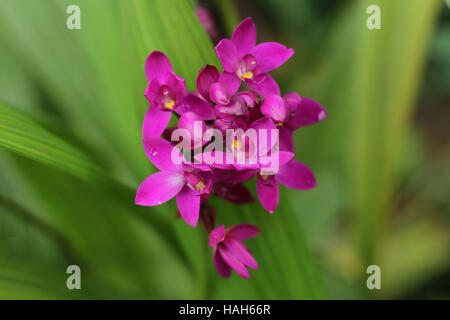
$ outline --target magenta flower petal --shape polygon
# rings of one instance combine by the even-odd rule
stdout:
[[[266,117],[256,120],[250,124],[250,128],[252,128],[256,130],[257,131],[261,129],[263,129],[269,131],[277,128],[271,119],[271,118],[266,116]]]
[[[287,107],[290,113],[294,113],[297,109],[297,107],[300,103],[302,99],[298,93],[294,92],[290,92],[290,93],[285,94],[282,98]]]
[[[212,247],[216,245],[224,240],[226,234],[224,225],[223,224],[211,231],[209,239],[209,247]]]
[[[206,102],[197,96],[191,93],[191,94],[186,95],[181,104],[176,110],[179,115],[183,115],[184,113],[191,112],[197,116],[199,120],[214,120],[216,116],[213,107],[207,102]]]
[[[227,105],[219,104],[215,105],[215,109],[217,116],[223,120],[227,121],[231,124],[232,123],[231,127],[235,129],[239,127],[242,129],[241,124],[245,125],[247,121],[244,123],[240,123],[237,127],[235,126],[237,118],[245,115],[246,111],[247,111],[245,102],[239,95],[235,95]],[[240,118],[241,122],[244,119]]]
[[[185,163],[184,165],[186,171],[186,168],[193,168],[199,171],[206,171],[211,172],[212,170],[212,168],[206,164],[196,163]]]
[[[151,105],[145,115],[143,123],[142,131],[143,137],[160,137],[170,121],[171,115],[171,111],[165,111],[160,108],[156,106]]]
[[[293,134],[293,130],[290,129],[284,126],[282,126],[279,130],[279,149],[285,151],[294,152]]]
[[[255,201],[249,190],[243,184],[239,183],[214,183],[214,191],[217,195],[225,200],[236,204],[240,204],[249,203]]]
[[[218,246],[218,250],[223,259],[237,274],[249,280],[250,276],[250,275],[246,267],[238,260],[236,258],[233,254],[229,249],[223,246]]]
[[[190,133],[191,141],[191,147],[195,149],[203,145],[208,142],[203,140],[203,134],[206,130],[206,126],[204,122],[198,119],[197,115],[192,112],[185,112],[180,118],[178,122],[178,129],[186,129]]]
[[[256,171],[254,170],[240,171],[233,170],[229,170],[215,169],[214,172],[213,176],[213,180],[216,182],[235,183],[241,183],[247,181],[251,179],[256,175]]]
[[[177,204],[180,214],[187,224],[193,227],[197,226],[199,216],[200,208],[200,197],[195,191],[191,189],[186,185],[176,197]]]
[[[157,106],[161,104],[159,97],[160,99],[160,90],[161,86],[160,82],[156,79],[152,79],[149,83],[145,90],[144,95],[150,103],[150,105]]]
[[[226,263],[219,252],[218,248],[214,248],[213,257],[214,264],[217,271],[222,277],[227,278],[230,276],[231,270],[230,266]]]
[[[322,106],[317,102],[311,99],[303,97],[295,110],[294,117],[290,120],[289,124],[295,128],[312,125],[326,118],[327,114],[323,106]]]
[[[234,168],[237,170],[256,170],[260,167],[259,164],[254,161],[246,160],[245,163],[238,163],[234,164]],[[253,163],[254,162],[256,163]]]
[[[251,123],[250,128],[255,129],[258,134],[257,140],[258,156],[261,156],[266,154],[273,148],[277,141],[277,139],[272,139],[272,130],[276,130],[277,128],[273,122],[270,117],[265,117],[257,120]],[[260,130],[265,130],[261,132]]]
[[[224,70],[228,72],[234,72],[237,70],[239,62],[239,55],[235,45],[231,40],[227,39],[222,39],[215,48],[215,50],[222,64]]]
[[[206,64],[200,71],[197,78],[196,83],[197,85],[197,89],[201,96],[206,99],[209,99],[209,90],[212,84],[218,81],[219,79],[219,73],[216,67],[211,65]]]
[[[241,80],[239,79],[235,73],[223,72],[222,73],[219,78],[218,82],[228,91],[228,92],[232,97],[239,89],[241,84]]]
[[[183,173],[175,171],[162,171],[153,174],[146,178],[138,188],[135,200],[136,204],[144,206],[156,206],[164,203],[176,196],[181,190],[185,184]]]
[[[247,79],[246,78],[245,83],[248,87],[256,92],[263,97],[264,97],[272,95],[280,95],[280,89],[278,85],[274,79],[268,74],[261,73],[263,74],[259,74],[252,79]]]
[[[259,71],[262,73],[269,72],[277,68],[287,61],[294,53],[294,50],[290,48],[286,48],[284,45],[274,42],[264,42],[254,47],[250,52],[256,59],[258,65]]]
[[[294,153],[293,152],[281,151],[273,151],[273,150],[268,154],[260,157],[260,169],[261,173],[274,171],[273,173],[277,172],[277,168],[278,169],[283,166],[287,163],[294,157]]]
[[[241,241],[230,238],[227,238],[223,243],[236,258],[242,263],[246,266],[247,266],[254,269],[258,269],[259,267],[256,261],[245,246]]]
[[[277,123],[282,123],[286,121],[288,117],[288,110],[282,98],[278,95],[272,95],[265,98],[262,104],[261,108],[261,112],[266,116],[272,118],[273,121]]]
[[[278,205],[279,197],[279,191],[278,186],[275,180],[271,176],[267,176],[263,178],[258,177],[256,184],[256,189],[258,196],[258,198],[261,204],[269,213],[273,213],[276,209]]]
[[[230,102],[231,96],[227,89],[222,86],[219,82],[218,82],[211,85],[209,93],[209,98],[215,103],[221,105],[228,105]]]
[[[173,73],[171,64],[169,60],[165,54],[159,51],[153,51],[149,56],[146,61],[145,66],[145,72],[148,80],[150,83],[153,79],[157,79],[160,84],[164,83],[166,78],[166,73]]]
[[[278,152],[279,166],[281,167],[283,166],[292,160],[294,156],[294,153],[292,152],[284,151],[280,151]]]
[[[211,167],[221,169],[234,169],[233,163],[235,158],[232,153],[217,150],[209,152],[209,151],[197,154],[194,157],[195,160],[201,163],[210,165]]]
[[[186,95],[186,91],[185,80],[181,77],[173,73],[167,73],[166,77],[166,81],[167,85],[170,89],[175,98],[175,101],[178,102],[182,100]]]
[[[147,156],[152,163],[157,168],[162,171],[182,171],[182,166],[175,164],[172,158],[172,154],[178,158],[176,159],[183,159],[182,153],[168,141],[160,138],[152,137],[144,137],[143,140],[144,149]]]
[[[308,190],[316,187],[317,185],[315,177],[311,169],[304,164],[293,159],[285,165],[279,169],[278,173],[275,176],[275,180],[281,184],[289,188],[297,189],[302,190]]]
[[[259,234],[259,228],[253,225],[244,223],[242,224],[235,225],[227,229],[227,231],[228,237],[233,238],[239,240],[243,240],[254,237]]]
[[[258,104],[258,100],[257,95],[255,92],[251,91],[240,91],[236,96],[240,98],[244,102],[247,107],[247,108],[252,109]]]
[[[245,19],[237,26],[232,35],[231,40],[233,42],[237,49],[239,56],[242,57],[252,49],[255,47],[256,41],[256,25],[252,22],[252,18],[249,17]]]
[[[248,171],[243,170],[241,171],[236,171],[231,180],[231,182],[236,183],[241,183],[247,181],[251,179],[256,175],[256,171],[252,170],[246,170]]]
[[[220,118],[216,118],[214,122],[214,127],[220,131],[224,134],[226,133],[226,129],[228,129],[232,128],[232,122],[225,120],[227,119]]]

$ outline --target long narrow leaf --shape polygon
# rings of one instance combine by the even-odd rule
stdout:
[[[99,179],[103,175],[102,169],[93,162],[89,158],[76,148],[67,143],[39,125],[31,119],[15,110],[0,104],[0,146],[9,150],[45,164],[56,167],[70,174],[89,180]]]

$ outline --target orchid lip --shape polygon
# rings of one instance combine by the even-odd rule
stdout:
[[[184,172],[184,178],[187,183],[188,187],[189,187],[193,190],[203,191],[204,187],[205,189],[205,184],[201,177],[198,174],[191,170],[188,170]]]
[[[238,77],[242,80],[249,79],[253,79],[255,75],[257,64],[256,60],[252,55],[248,54],[242,59],[240,66],[237,71],[237,73]]]
[[[166,85],[162,85],[160,90],[162,95],[164,96],[168,96],[170,92],[168,87]]]

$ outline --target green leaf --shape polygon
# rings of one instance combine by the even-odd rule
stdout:
[[[22,155],[50,166],[56,167],[72,175],[80,177],[87,180],[95,180],[100,178],[103,174],[102,169],[94,163],[84,154],[76,148],[67,143],[39,125],[28,117],[10,108],[0,104],[0,146],[11,151]]]
[[[13,156],[14,165],[23,176],[23,182],[14,192],[12,199],[17,205],[24,206],[29,213],[30,221],[40,221],[39,225],[49,226],[66,240],[71,257],[67,259],[69,264],[78,264],[83,271],[84,292],[92,297],[103,298],[160,298],[197,296],[201,288],[197,288],[192,268],[179,248],[179,240],[173,230],[173,223],[182,223],[160,207],[151,208],[135,206],[134,201],[134,192],[119,189],[115,190],[80,180],[19,156]],[[29,209],[29,193],[38,200]],[[47,232],[58,244],[63,245],[60,239]]]
[[[0,299],[62,299],[77,298],[75,292],[68,290],[66,286],[65,270],[64,269],[59,272],[57,270],[46,268],[42,265],[35,263],[24,263],[12,262],[0,257]]]

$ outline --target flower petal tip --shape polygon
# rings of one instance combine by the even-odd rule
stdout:
[[[188,222],[186,221],[188,225],[194,228],[197,226],[198,222],[197,221],[195,222]]]
[[[326,111],[324,110],[322,110],[318,115],[319,122],[320,121],[324,120],[327,116],[328,116]]]
[[[288,48],[287,51],[287,56],[288,56],[290,57],[288,58],[293,57],[291,56],[295,54],[295,50],[292,48]]]

